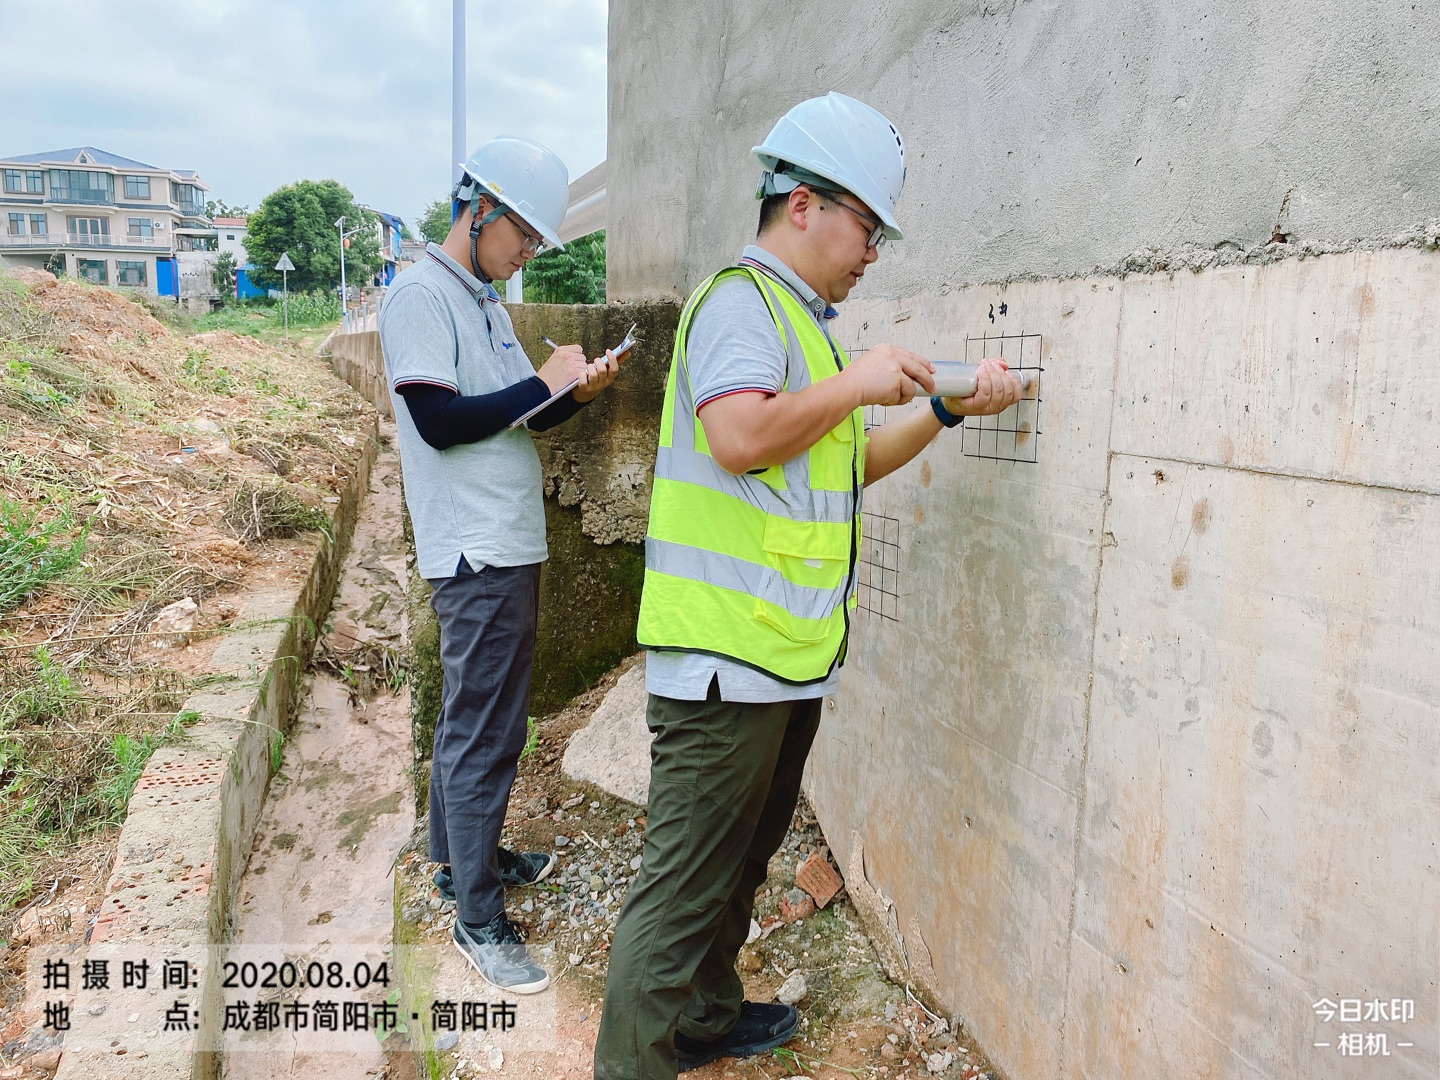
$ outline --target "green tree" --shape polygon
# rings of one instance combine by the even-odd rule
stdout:
[[[605,230],[600,230],[568,242],[563,250],[551,250],[538,255],[526,265],[523,275],[524,300],[533,303],[591,304],[605,302]]]
[[[419,227],[420,234],[426,241],[438,244],[443,242],[451,226],[451,201],[447,199],[437,199],[426,206]]]
[[[226,250],[219,255],[212,271],[212,281],[216,289],[229,299],[234,299],[236,295],[236,264],[234,254]]]
[[[231,205],[226,203],[222,200],[213,199],[207,201],[205,205],[206,216],[211,218],[220,217],[246,218],[249,213],[249,208],[239,204]]]
[[[262,287],[280,287],[281,273],[272,269],[287,251],[296,268],[289,273],[290,290],[298,292],[328,289],[341,283],[339,233],[334,222],[344,216],[346,231],[374,223],[374,216],[358,207],[349,189],[335,180],[302,180],[282,187],[270,193],[249,217],[244,245],[251,262],[257,267],[251,278]],[[378,236],[373,227],[365,227],[351,236],[345,254],[346,276],[349,283],[365,284],[381,264]]]

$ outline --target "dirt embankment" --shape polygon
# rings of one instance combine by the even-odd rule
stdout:
[[[83,940],[98,902],[128,798],[150,753],[167,738],[178,737],[191,718],[177,711],[190,692],[206,683],[208,656],[252,591],[298,582],[374,422],[374,410],[334,376],[308,340],[268,344],[225,331],[195,334],[162,320],[163,302],[148,307],[118,293],[36,272],[0,275],[0,950],[0,1065],[0,1069],[47,1064],[33,1019],[14,1008],[28,948],[42,941]]]

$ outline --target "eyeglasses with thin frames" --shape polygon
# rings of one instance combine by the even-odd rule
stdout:
[[[523,238],[522,251],[528,254],[537,254],[546,247],[547,243],[544,238],[530,233],[515,214],[506,214],[520,232]]]
[[[866,240],[866,249],[878,249],[885,245],[887,238],[884,223],[875,218],[856,209],[843,202],[836,196],[830,193],[812,189],[818,195],[826,200],[847,210],[859,218],[871,228]]]

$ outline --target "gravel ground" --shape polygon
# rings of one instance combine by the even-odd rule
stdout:
[[[782,899],[799,900],[794,873],[806,856],[818,852],[835,864],[813,814],[804,799],[756,901],[761,936],[743,949],[738,963],[749,999],[770,1001],[789,980],[788,991],[803,985],[801,1035],[773,1054],[741,1061],[726,1059],[685,1075],[700,1080],[796,1076],[990,1080],[1001,1076],[978,1051],[956,1017],[943,1018],[926,1009],[912,993],[887,978],[843,890],[828,906],[789,925],[780,919]],[[569,736],[585,722],[628,662],[559,713],[539,723],[539,746],[522,762],[503,842],[514,849],[555,851],[560,858],[554,873],[538,886],[510,891],[507,911],[529,942],[549,946],[563,1015],[588,1027],[592,1042],[614,926],[628,885],[639,869],[646,822],[643,809],[562,774],[559,763]],[[444,942],[454,920],[453,904],[441,901],[429,878],[435,866],[425,861],[424,825],[400,862],[401,914],[420,941]],[[491,1075],[483,1066],[449,1061],[445,1076]]]

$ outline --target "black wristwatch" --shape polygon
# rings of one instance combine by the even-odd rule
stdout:
[[[962,424],[965,418],[962,414],[958,416],[950,413],[944,406],[942,398],[938,396],[930,397],[931,408],[937,418],[946,428],[953,428]]]

